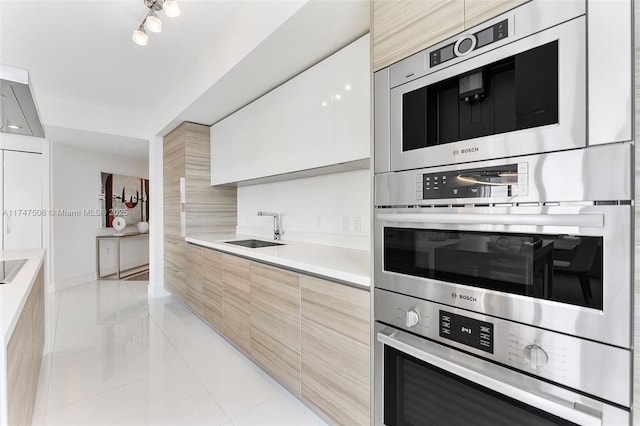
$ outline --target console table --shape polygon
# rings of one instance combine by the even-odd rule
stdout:
[[[120,257],[121,245],[121,240],[127,238],[132,238],[144,236],[148,236],[148,233],[130,232],[132,233],[114,234],[100,235],[96,236],[96,260],[97,278],[100,279],[113,274],[110,274],[103,276],[100,275],[100,245],[101,241],[106,240],[116,240],[116,256],[117,262],[116,279],[120,280],[121,276],[121,261]]]

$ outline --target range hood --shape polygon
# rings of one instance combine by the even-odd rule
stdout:
[[[4,133],[38,137],[44,137],[44,131],[39,116],[31,88],[29,76],[27,71],[23,69],[2,64],[0,64],[0,132]]]

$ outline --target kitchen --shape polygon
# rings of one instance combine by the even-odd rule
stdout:
[[[391,409],[386,401],[394,390],[379,352],[404,352],[422,361],[476,380],[501,394],[513,392],[513,379],[525,390],[515,398],[578,424],[631,424],[633,355],[632,252],[637,240],[631,238],[633,195],[631,2],[463,1],[379,2],[309,2],[262,9],[257,4],[226,11],[237,20],[222,32],[230,44],[220,43],[197,64],[211,70],[206,76],[195,65],[170,102],[154,91],[159,108],[136,123],[131,113],[87,114],[71,102],[64,103],[85,123],[75,125],[59,111],[49,112],[54,98],[47,91],[39,107],[52,139],[63,125],[109,134],[117,122],[120,135],[148,141],[151,216],[149,236],[150,279],[147,291],[136,293],[155,321],[157,300],[172,300],[168,306],[178,307],[243,353],[320,419],[339,424],[420,422],[409,404]],[[474,335],[476,325],[486,335],[479,343],[430,333],[452,321]],[[60,286],[50,277],[45,279],[49,290],[57,290],[60,304],[83,285]],[[563,358],[580,359],[579,366],[558,374],[557,353],[548,349],[549,338]],[[165,31],[148,35],[148,49],[174,38],[162,12]],[[506,329],[520,340],[522,354],[503,353]],[[494,104],[497,130],[473,127],[491,109]],[[605,359],[617,366],[607,377],[587,378]],[[524,108],[537,112],[523,124],[508,113]],[[452,96],[461,116],[432,115],[433,106],[449,112]],[[617,30],[605,32],[615,47],[594,41],[613,21]],[[569,253],[587,252],[587,267],[578,268]],[[138,63],[145,50],[133,45],[126,58]],[[228,244],[231,239],[247,245],[271,242],[284,245],[259,248]],[[545,80],[541,85],[527,70],[533,65]],[[439,363],[444,347],[455,365]],[[535,105],[520,106],[520,91]],[[473,374],[495,366],[495,376]],[[276,74],[273,57],[288,70]],[[3,2],[4,16],[18,16]],[[249,27],[257,39],[240,36]],[[438,353],[423,356],[425,345]],[[44,247],[60,238],[55,231]],[[473,125],[465,125],[467,107]]]

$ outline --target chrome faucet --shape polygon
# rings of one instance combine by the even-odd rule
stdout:
[[[279,240],[281,239],[280,226],[280,215],[281,214],[268,212],[258,211],[257,215],[260,216],[272,216],[274,219],[274,240]]]

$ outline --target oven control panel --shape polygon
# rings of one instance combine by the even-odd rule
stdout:
[[[437,173],[421,173],[417,175],[416,184],[416,198],[422,200],[454,199],[459,198],[484,198],[522,196],[527,195],[528,163],[519,163],[490,167],[449,171]]]
[[[475,348],[486,352],[493,353],[493,323],[481,321],[475,319],[449,312],[441,310],[439,312],[439,336],[443,338],[455,341]]]
[[[453,351],[460,350],[534,376],[625,406],[631,406],[631,375],[628,367],[631,363],[631,351],[629,350],[488,315],[376,288],[374,292],[374,309],[375,321],[447,346]],[[608,369],[606,375],[593,373],[602,369],[603,362],[616,367]],[[483,299],[483,306],[491,306],[491,298]]]

